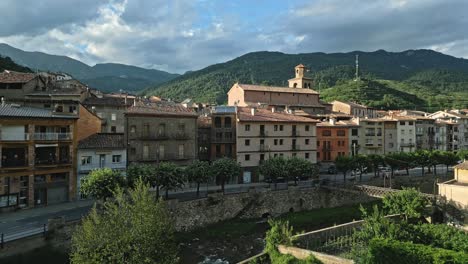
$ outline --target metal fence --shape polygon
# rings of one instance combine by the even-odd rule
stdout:
[[[0,248],[4,248],[5,244],[17,240],[34,236],[39,235],[41,235],[45,237],[48,231],[48,227],[47,224],[43,224],[43,226],[41,227],[34,228],[10,234],[1,233],[0,236]]]

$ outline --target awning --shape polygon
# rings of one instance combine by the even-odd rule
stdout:
[[[58,147],[58,144],[36,144],[35,146],[36,148],[41,147]]]

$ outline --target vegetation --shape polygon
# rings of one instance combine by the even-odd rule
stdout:
[[[200,184],[204,183],[208,183],[213,178],[213,174],[211,170],[210,165],[208,162],[204,161],[195,161],[184,169],[187,177],[189,181],[197,184],[197,196],[199,196]]]
[[[226,182],[239,176],[241,169],[240,165],[234,160],[229,158],[221,158],[212,163],[212,167],[211,169],[216,180],[221,186],[221,189],[224,194],[224,189]]]
[[[104,168],[100,169],[96,169],[90,172],[88,175],[81,179],[81,185],[80,189],[83,194],[89,197],[92,197],[96,199],[103,200],[112,197],[114,192],[118,188],[123,188],[126,184],[125,179],[119,171],[108,168]]]
[[[385,195],[383,198],[383,207],[391,214],[403,214],[408,221],[408,218],[420,218],[423,214],[424,209],[428,203],[428,201],[420,192],[413,188],[404,188],[403,186],[403,190]]]
[[[0,72],[2,72],[5,70],[15,71],[20,72],[32,72],[29,68],[21,66],[17,64],[9,57],[4,57],[0,55]]]
[[[165,194],[166,200],[168,197],[168,192],[172,190],[176,190],[180,188],[184,185],[185,179],[182,168],[179,167],[173,163],[169,162],[160,162],[156,168],[156,178],[160,185],[159,186],[165,190]]]
[[[210,66],[200,70],[187,73],[163,84],[147,88],[143,93],[147,95],[156,95],[181,100],[189,97],[202,102],[222,103],[226,102],[226,94],[235,82],[255,84],[287,86],[287,80],[294,76],[293,67],[301,63],[309,67],[311,71],[310,77],[314,80],[314,89],[320,92],[325,100],[352,100],[379,108],[407,108],[431,111],[454,107],[461,108],[466,107],[466,95],[468,64],[465,59],[459,59],[429,50],[420,50],[392,53],[380,50],[375,52],[356,52],[333,54],[316,53],[298,54],[285,54],[277,52],[256,52],[247,54],[230,61]],[[354,81],[354,61],[356,53],[361,57],[360,71],[361,81]]]
[[[82,225],[77,228],[72,238],[71,263],[178,263],[177,250],[174,235],[174,225],[163,201],[156,201],[149,191],[149,186],[140,181],[127,194],[119,187],[114,193],[115,200],[104,202],[102,211],[93,208],[89,215],[84,218]]]

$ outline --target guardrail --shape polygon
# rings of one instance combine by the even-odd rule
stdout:
[[[34,236],[38,235],[42,235],[45,237],[48,231],[48,227],[47,224],[43,224],[43,226],[23,231],[17,232],[13,234],[9,234],[1,233],[0,238],[0,248],[4,248],[5,244],[17,240]]]

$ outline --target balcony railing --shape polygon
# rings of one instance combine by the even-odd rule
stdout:
[[[34,139],[37,140],[48,141],[67,140],[71,140],[72,136],[72,134],[70,133],[34,133]]]
[[[140,136],[135,137],[141,139],[156,140],[165,140],[169,139],[169,137],[166,133],[156,134],[144,133]]]
[[[373,133],[365,133],[365,136],[374,136],[377,134]]]
[[[11,160],[5,159],[7,160],[2,160],[1,166],[0,167],[5,168],[14,168],[25,167],[29,166],[27,160]]]
[[[185,140],[190,138],[188,134],[184,132],[177,132],[173,134],[172,133],[172,138],[174,139],[181,140]]]
[[[0,140],[5,141],[25,141],[29,140],[29,134],[27,133],[18,133],[2,132],[4,133],[0,133]]]
[[[80,164],[78,170],[81,171],[90,171],[94,169],[104,168],[117,169],[125,169],[126,167],[126,162],[122,160],[123,161],[115,163],[111,162],[107,162],[102,164],[98,163]]]
[[[58,160],[54,159],[35,159],[35,166],[39,166],[46,165],[44,166],[52,165],[56,165],[69,164],[73,163],[71,161],[71,159],[62,159]]]

